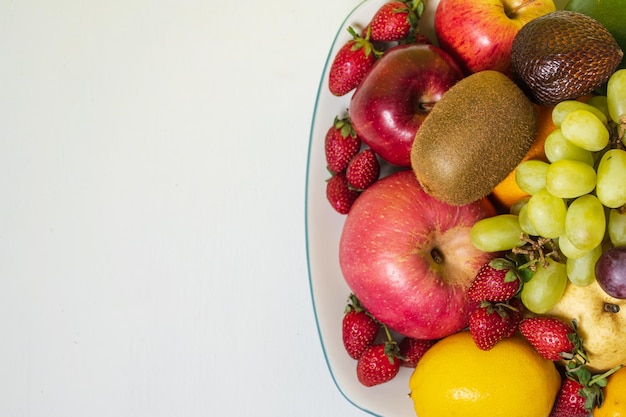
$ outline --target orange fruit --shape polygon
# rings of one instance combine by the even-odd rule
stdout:
[[[416,415],[420,417],[435,417],[448,416],[471,417],[497,416],[516,417],[545,417],[549,415],[561,383],[561,377],[553,362],[545,359],[519,334],[501,341],[493,348],[485,351],[478,348],[467,329],[442,339],[434,345],[422,356],[409,380],[410,395],[413,402]]]
[[[539,159],[547,162],[544,150],[544,145],[546,137],[556,128],[552,120],[552,112],[553,106],[543,106],[535,105],[537,112],[537,133],[534,141],[526,155],[520,162],[531,159]],[[518,186],[515,180],[515,170],[513,170],[504,180],[494,187],[490,196],[493,203],[499,208],[507,212],[512,205],[523,198],[528,197],[528,194],[521,190]]]
[[[626,417],[626,367],[622,367],[617,371],[609,376],[606,387],[604,388],[605,392],[604,403],[600,408],[596,407],[593,413],[594,417]]]

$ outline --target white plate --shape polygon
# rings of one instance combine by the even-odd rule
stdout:
[[[324,150],[324,138],[335,116],[346,116],[351,94],[337,98],[330,93],[327,86],[330,63],[338,50],[351,37],[345,28],[352,26],[358,31],[364,27],[375,12],[386,0],[366,0],[355,8],[347,17],[339,28],[328,55],[320,83],[311,126],[307,171],[305,212],[306,220],[307,251],[310,287],[319,335],[328,367],[335,383],[345,398],[357,407],[373,415],[388,417],[416,417],[409,394],[408,382],[412,369],[402,367],[398,376],[388,383],[373,387],[364,387],[358,381],[356,375],[356,361],[350,358],[343,348],[341,337],[341,320],[350,290],[343,280],[338,261],[338,244],[345,216],[336,213],[327,202],[325,194],[325,182],[329,176],[326,166]],[[420,31],[433,39],[432,32],[433,12],[439,0],[430,0],[420,22]],[[562,9],[564,0],[554,2]]]
[[[370,388],[361,385],[356,378],[356,361],[349,357],[343,348],[341,337],[341,321],[350,290],[344,282],[338,263],[338,244],[345,216],[335,212],[326,200],[325,183],[329,176],[326,166],[324,150],[324,138],[335,117],[346,115],[352,93],[339,98],[332,95],[327,88],[329,66],[336,52],[351,37],[345,28],[352,26],[359,31],[386,0],[367,0],[355,8],[347,17],[340,27],[329,52],[321,79],[311,127],[307,173],[306,206],[306,227],[308,262],[311,294],[320,338],[328,367],[335,383],[345,398],[357,407],[373,415],[389,417],[415,417],[409,396],[408,381],[412,369],[402,368],[398,376],[391,382]],[[420,23],[422,28],[427,27],[435,2],[431,1]]]

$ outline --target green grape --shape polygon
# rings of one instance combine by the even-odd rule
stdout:
[[[515,179],[517,184],[520,189],[530,195],[534,194],[545,187],[546,175],[549,165],[547,162],[531,159],[532,160],[527,160],[520,163],[515,170]]]
[[[609,141],[609,132],[605,124],[592,112],[582,109],[578,109],[570,112],[564,117],[560,127],[563,134],[569,141],[582,148],[591,151],[599,151],[606,147]]]
[[[584,256],[588,251],[579,249],[572,244],[565,233],[558,238],[558,243],[560,251],[569,259],[578,259]]]
[[[545,187],[552,195],[562,198],[575,198],[591,192],[596,187],[596,172],[593,167],[583,162],[564,159],[550,164],[547,170]]]
[[[566,159],[580,161],[592,166],[594,165],[594,158],[592,153],[575,145],[563,136],[561,129],[557,128],[550,133],[546,138],[544,144],[544,151],[548,160],[553,163],[559,160]]]
[[[539,235],[546,238],[556,238],[565,233],[565,219],[567,208],[563,199],[552,195],[545,188],[530,197],[528,204],[528,217],[532,225]]]
[[[525,243],[521,239],[522,232],[517,215],[509,214],[502,214],[479,220],[473,225],[470,232],[470,238],[472,243],[476,248],[485,252],[496,252],[509,250],[515,247],[521,246]]]
[[[555,261],[550,258],[547,258],[548,265],[545,269],[541,264],[537,264],[537,269],[530,280],[523,285],[521,292],[521,299],[526,308],[532,312],[538,314],[544,314],[554,307],[562,297],[568,280],[565,264],[560,263]]]
[[[608,100],[606,95],[593,95],[586,103],[594,107],[599,110],[604,114],[605,118],[605,123],[607,123],[610,117],[608,106]]]
[[[626,69],[620,69],[612,74],[607,83],[607,104],[610,116],[613,121],[618,124],[624,123],[620,120],[626,116]]]
[[[620,207],[626,204],[626,151],[619,149],[611,149],[604,153],[598,165],[597,172],[596,194],[603,205],[612,208]]]
[[[626,246],[626,213],[621,213],[619,209],[610,209],[607,226],[610,242],[615,246]]]
[[[591,250],[586,252],[584,256],[576,259],[568,258],[566,261],[566,270],[568,278],[574,285],[581,286],[587,286],[596,280],[595,267],[596,262],[602,254],[602,246],[600,244]]]
[[[509,209],[510,214],[514,214],[519,215],[520,212],[522,207],[526,205],[530,197],[523,197],[513,204],[511,206]]]
[[[607,123],[607,118],[603,111],[587,103],[575,100],[565,100],[560,102],[555,105],[552,111],[552,121],[556,127],[560,127],[566,115],[571,112],[575,110],[586,110],[596,115],[603,123]]]
[[[599,245],[602,241],[604,237],[606,228],[606,221],[604,207],[596,196],[589,194],[579,197],[569,204],[565,218],[565,234],[572,245],[581,250],[589,251]]]
[[[528,217],[528,205],[526,204],[521,207],[518,216],[518,220],[521,228],[523,232],[529,235],[533,236],[537,236],[539,235],[533,226]]]

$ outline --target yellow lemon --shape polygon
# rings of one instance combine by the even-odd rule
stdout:
[[[518,335],[503,340],[490,350],[486,351],[478,349],[468,331],[461,331],[439,341],[424,354],[410,378],[409,386],[416,414],[420,417],[498,417],[545,417],[549,415],[561,383],[561,378],[553,362],[543,359],[522,336]]]
[[[595,409],[593,413],[593,417],[626,417],[626,367],[622,367],[617,371],[609,376],[605,391],[604,404],[600,407]]]

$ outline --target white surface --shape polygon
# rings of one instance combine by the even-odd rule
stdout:
[[[309,253],[312,292],[325,356],[329,364],[333,377],[342,393],[353,403],[360,408],[376,416],[395,417],[415,417],[412,400],[408,396],[408,381],[412,372],[410,368],[402,367],[398,375],[391,381],[375,387],[364,387],[355,377],[355,361],[348,356],[343,348],[339,326],[346,301],[350,291],[342,277],[337,255],[341,233],[345,216],[337,214],[325,200],[325,181],[329,176],[326,166],[324,151],[324,140],[331,122],[337,114],[343,118],[350,103],[351,94],[340,97],[333,96],[326,88],[322,88],[318,98],[312,132],[312,143],[309,168],[307,208]],[[343,26],[352,26],[359,32],[365,27],[378,8],[388,0],[369,0],[356,8],[347,18]],[[430,0],[420,22],[421,32],[434,39],[432,28],[437,1]],[[349,33],[344,30],[339,32],[331,53],[332,57],[350,38]],[[382,168],[382,176],[386,175],[394,169],[385,163]],[[325,69],[324,78],[328,77],[330,62]]]
[[[319,78],[337,28],[359,0],[326,0],[314,2],[245,1],[240,2],[127,0],[39,1],[0,1],[0,338],[0,415],[13,417],[306,416],[366,416],[342,397],[326,368],[315,326],[307,278],[304,231],[304,182],[309,130]]]

